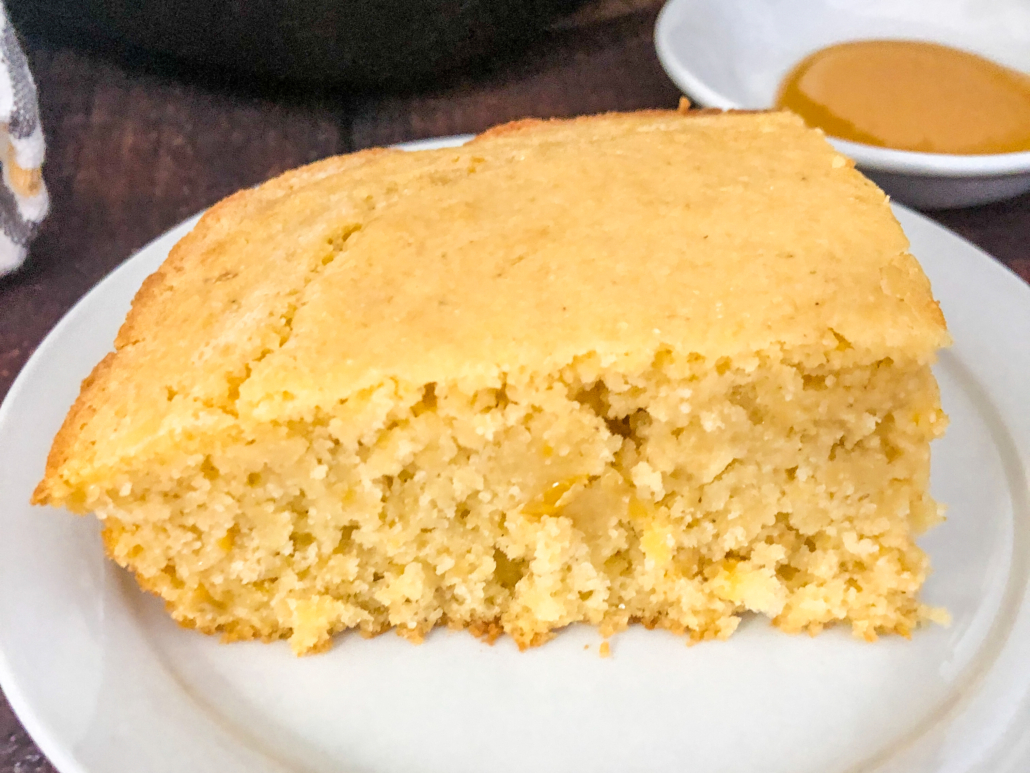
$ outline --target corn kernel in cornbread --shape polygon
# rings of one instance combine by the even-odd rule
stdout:
[[[939,310],[882,193],[792,115],[652,112],[500,127],[461,148],[414,153],[381,150],[328,159],[238,194],[211,209],[141,289],[111,354],[96,367],[58,435],[35,500],[100,517],[109,554],[164,600],[175,620],[229,639],[289,639],[296,652],[317,651],[346,628],[370,635],[392,628],[416,641],[440,624],[535,646],[569,623],[585,620],[609,635],[636,620],[700,639],[728,637],[746,612],[764,615],[785,631],[816,631],[840,621],[867,639],[888,631],[906,634],[932,613],[916,597],[929,568],[913,537],[939,519],[928,492],[929,444],[946,426],[930,365],[948,338]]]

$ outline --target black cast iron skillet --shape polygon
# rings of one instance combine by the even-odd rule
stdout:
[[[123,44],[204,67],[235,71],[291,80],[344,82],[357,86],[399,86],[423,81],[481,57],[521,46],[559,15],[581,4],[584,0],[7,0],[14,22],[23,32],[40,33],[59,27],[115,46]]]

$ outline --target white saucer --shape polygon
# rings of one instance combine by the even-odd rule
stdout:
[[[791,68],[809,53],[841,41],[880,38],[929,40],[964,49],[1030,74],[1030,4],[1023,0],[757,0],[670,0],[661,12],[654,32],[657,55],[670,78],[700,105],[725,109],[765,109],[773,106],[779,84]],[[1030,152],[983,155],[952,155],[899,151],[831,138],[836,148],[856,161],[862,170],[898,201],[921,208],[961,207],[1004,199],[1030,190]]]
[[[949,520],[924,540],[937,570],[924,590],[926,600],[949,607],[955,623],[868,645],[836,629],[815,638],[787,636],[757,620],[747,621],[732,641],[688,647],[673,635],[636,628],[613,639],[611,659],[598,657],[596,632],[576,627],[540,649],[520,654],[506,638],[491,648],[466,634],[435,633],[419,648],[389,634],[371,641],[343,636],[328,654],[296,659],[285,644],[222,644],[173,625],[158,602],[103,558],[95,520],[28,506],[30,492],[42,473],[48,447],[84,376],[109,347],[135,290],[194,221],[188,221],[150,244],[95,288],[58,325],[25,367],[0,410],[0,682],[28,731],[62,773],[269,773],[279,771],[382,773],[712,771],[724,773],[820,773],[868,771],[1016,773],[1030,768],[1030,495],[1027,478],[1030,461],[1030,288],[982,252],[916,214],[897,210],[941,301],[956,341],[936,368],[953,425],[934,451],[933,493],[950,506]]]

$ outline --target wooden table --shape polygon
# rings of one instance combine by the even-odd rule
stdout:
[[[0,280],[0,400],[26,360],[57,320],[96,282],[143,245],[173,225],[241,187],[253,185],[294,166],[337,153],[425,137],[479,131],[495,123],[526,116],[563,116],[613,110],[676,106],[679,94],[658,65],[651,39],[657,6],[653,0],[605,0],[558,24],[519,59],[492,62],[420,93],[355,95],[340,89],[300,90],[283,86],[230,83],[141,57],[116,60],[80,52],[51,41],[29,40],[26,46],[39,89],[49,154],[44,172],[54,204],[25,268],[16,275]],[[969,210],[932,213],[934,218],[976,243],[1030,281],[1030,195],[1013,201]],[[23,730],[0,695],[0,773],[38,773],[54,771]]]

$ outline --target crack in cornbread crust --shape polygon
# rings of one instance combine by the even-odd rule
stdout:
[[[615,630],[636,619],[703,636],[729,635],[741,610],[758,608],[790,631],[847,618],[862,636],[888,630],[906,632],[926,615],[913,598],[927,567],[910,537],[937,513],[924,491],[928,441],[944,427],[928,365],[947,338],[940,313],[882,194],[789,115],[699,117],[653,112],[556,122],[522,122],[489,132],[463,149],[422,153],[368,152],[308,166],[214,207],[141,291],[111,355],[95,370],[58,437],[35,500],[95,511],[105,520],[105,542],[116,559],[167,600],[180,621],[237,638],[290,636],[298,651],[322,647],[331,631],[354,626],[369,634],[400,624],[417,637],[434,625],[500,626],[524,645],[577,618]],[[323,422],[371,422],[354,444],[375,447],[382,417],[361,414],[367,402],[419,404],[426,389],[475,401],[491,390],[530,389],[514,406],[530,405],[556,384],[533,383],[533,372],[556,373],[585,358],[596,358],[617,382],[662,359],[749,371],[787,360],[802,380],[886,365],[893,378],[919,378],[919,395],[874,416],[876,427],[919,413],[926,425],[913,435],[902,426],[898,502],[885,509],[899,525],[894,570],[872,584],[884,609],[854,607],[862,588],[808,601],[821,609],[792,617],[768,566],[757,567],[766,584],[750,581],[749,551],[710,556],[697,615],[665,613],[658,602],[629,611],[548,611],[544,593],[517,618],[469,610],[418,613],[393,610],[339,612],[335,592],[307,595],[279,579],[250,598],[270,608],[275,598],[287,605],[270,617],[238,615],[209,575],[242,555],[230,523],[221,531],[193,523],[197,513],[173,508],[177,495],[148,478],[148,467],[217,486],[235,461],[222,458],[235,447],[271,442],[267,429],[303,436]],[[331,532],[350,528],[339,520],[319,539],[292,522],[270,551],[291,565],[297,549],[332,555]],[[740,140],[782,150],[775,161],[723,159],[728,170],[694,170],[690,164]],[[667,507],[634,476],[638,463],[618,468],[609,484],[625,507]],[[593,470],[537,484],[577,497],[613,468],[597,450]],[[778,186],[819,207],[800,207],[795,216],[812,224],[781,223],[762,208]],[[550,168],[583,144],[607,160],[599,179],[591,161],[550,180]],[[603,416],[595,440],[613,457],[640,443],[606,425],[630,416]],[[518,240],[472,243],[477,225],[509,220]],[[541,515],[537,523],[559,529],[543,539],[577,541],[558,511]],[[723,280],[698,301],[682,277],[721,275]],[[307,527],[308,503],[284,501],[271,507]],[[419,579],[386,576],[368,583],[374,597]],[[545,493],[530,487],[505,507],[517,514]],[[636,477],[654,482],[679,473],[645,462]],[[883,537],[850,529],[852,554]],[[388,484],[365,509],[382,511],[397,493]],[[600,183],[587,213],[572,196]],[[502,568],[492,555],[482,555],[483,582]],[[764,286],[779,287],[792,276],[805,280],[770,299]],[[653,287],[639,284],[641,264],[664,280]],[[755,274],[750,289],[720,266]],[[629,525],[626,550],[650,537]],[[164,538],[171,567],[152,565]],[[489,314],[496,296],[506,298],[504,319]],[[438,311],[451,302],[469,323]],[[547,573],[530,569],[522,592]],[[566,395],[554,410],[577,416]],[[691,243],[689,256],[659,243]],[[178,535],[139,533],[157,524]],[[572,204],[571,217],[557,218],[554,209]],[[669,163],[642,175],[655,156]],[[739,304],[741,290],[751,290],[750,304]],[[495,190],[506,190],[506,201],[490,200]],[[371,534],[372,523],[347,536]],[[732,264],[743,248],[749,261]],[[603,192],[625,191],[617,202]],[[271,582],[259,572],[250,584]]]

